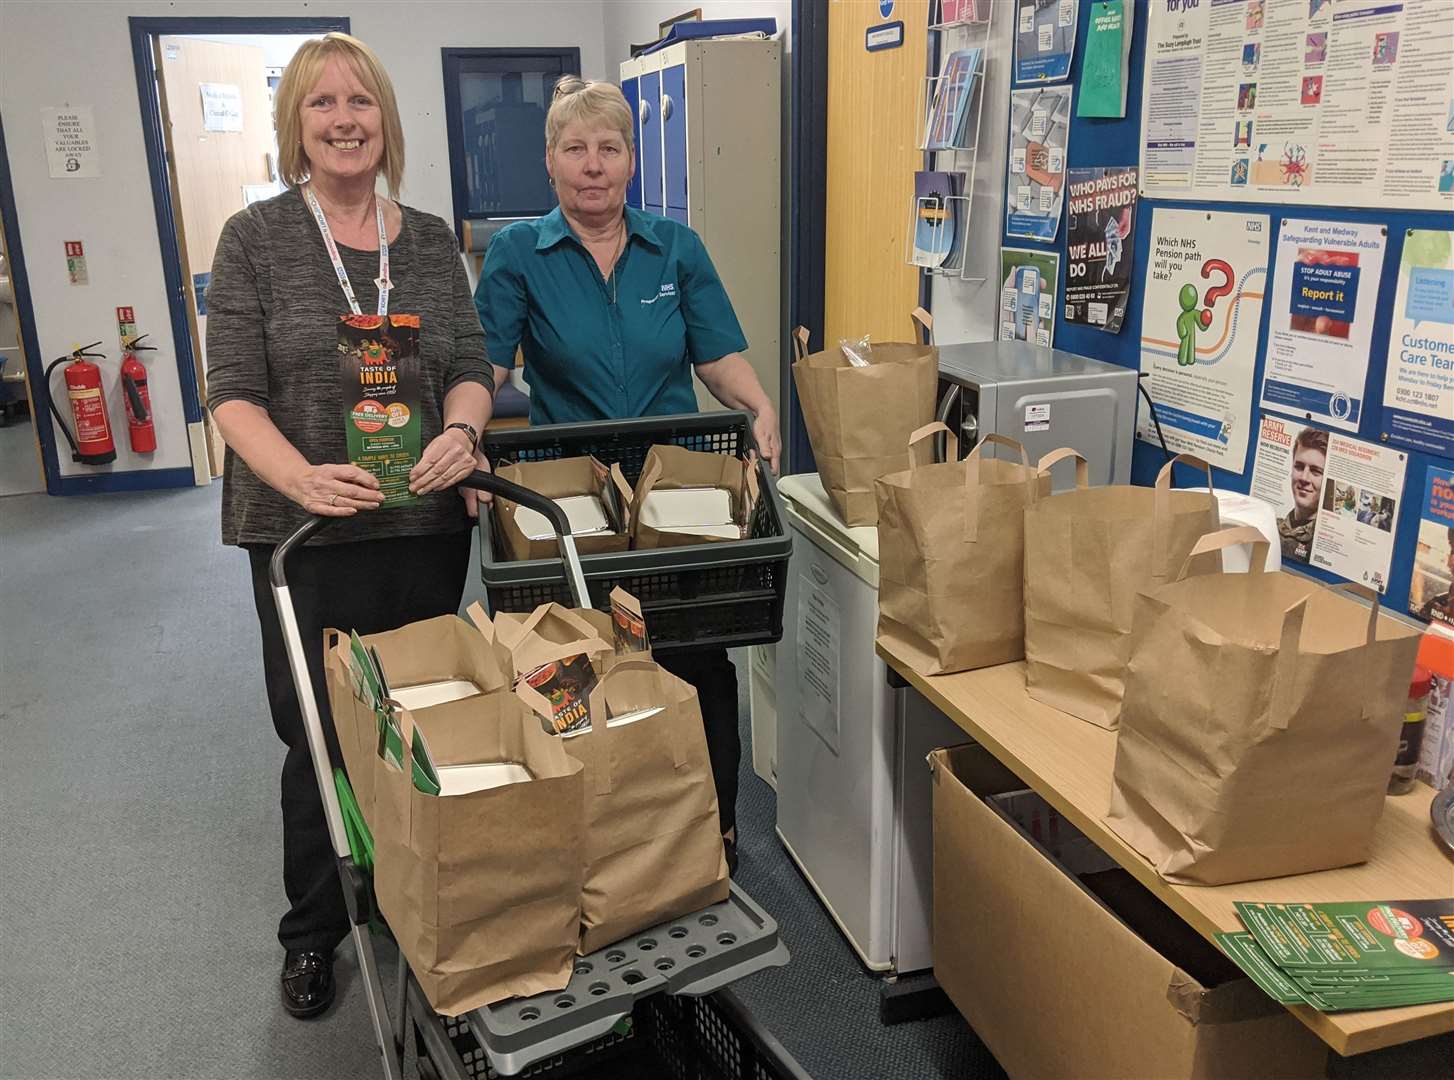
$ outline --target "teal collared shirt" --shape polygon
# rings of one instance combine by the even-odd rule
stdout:
[[[699,236],[682,223],[626,207],[627,243],[616,267],[614,284],[605,278],[558,208],[538,219],[510,223],[490,240],[475,297],[491,362],[513,368],[516,347],[524,353],[524,377],[531,390],[532,425],[696,412],[692,367],[748,348],[731,303]]]

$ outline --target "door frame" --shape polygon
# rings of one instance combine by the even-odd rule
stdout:
[[[828,61],[829,55],[828,6],[816,0],[792,0],[791,118],[793,147],[791,165],[792,207],[789,323],[784,339],[788,363],[793,362],[792,330],[801,325],[821,334],[824,320],[828,122]],[[816,466],[802,414],[794,380],[789,376],[787,383],[786,471],[811,471]]]
[[[41,359],[25,262],[2,118],[0,118],[0,225],[8,258],[21,350],[25,364],[27,393],[33,431],[38,440],[46,492],[53,495],[61,493],[58,484],[60,478],[54,432],[49,421],[49,413],[39,414],[36,407],[49,408],[39,402],[36,390],[42,386],[44,363]]]
[[[241,17],[192,16],[134,17],[128,18],[148,168],[153,200],[185,421],[189,425],[202,422],[204,413],[197,378],[197,358],[193,352],[186,288],[180,273],[182,262],[177,230],[178,213],[172,198],[166,158],[166,143],[157,88],[157,73],[153,41],[164,35],[323,34],[334,31],[350,32],[349,17]],[[186,484],[192,484],[192,470],[187,470]],[[139,486],[173,486],[143,483]],[[143,474],[149,480],[157,474]]]

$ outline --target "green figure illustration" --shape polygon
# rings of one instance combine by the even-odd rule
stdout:
[[[1197,309],[1198,299],[1198,290],[1193,284],[1184,284],[1180,290],[1178,299],[1181,312],[1176,319],[1176,328],[1179,341],[1179,348],[1177,360],[1179,366],[1190,366],[1196,363],[1195,349],[1196,345],[1196,335],[1200,320]]]

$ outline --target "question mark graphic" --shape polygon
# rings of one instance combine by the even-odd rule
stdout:
[[[1200,274],[1204,278],[1210,278],[1212,271],[1220,271],[1223,276],[1222,284],[1209,287],[1203,297],[1207,307],[1199,313],[1199,322],[1204,329],[1210,326],[1212,319],[1212,308],[1217,299],[1232,292],[1233,288],[1233,268],[1225,261],[1218,259],[1211,259],[1202,263]]]

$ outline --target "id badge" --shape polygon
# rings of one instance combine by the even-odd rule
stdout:
[[[350,463],[371,472],[378,480],[386,508],[414,503],[418,497],[409,492],[409,473],[421,456],[419,331],[421,317],[410,314],[368,315],[340,315],[338,321],[338,347],[344,420]]]

